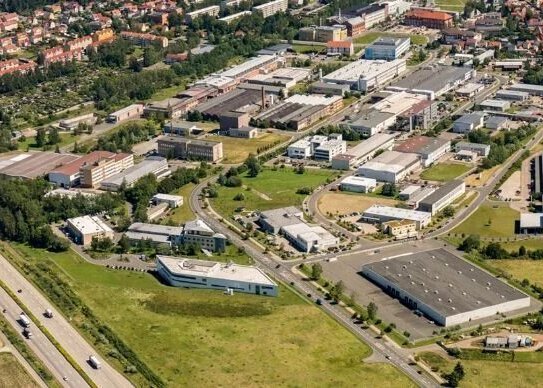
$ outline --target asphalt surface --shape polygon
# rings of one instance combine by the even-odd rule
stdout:
[[[43,363],[46,367],[61,384],[63,387],[87,387],[89,386],[85,381],[66,359],[62,355],[37,326],[33,321],[29,328],[32,334],[31,339],[27,339],[23,336],[22,332],[24,328],[18,321],[21,309],[13,299],[7,294],[3,288],[0,288],[0,307],[7,310],[3,315],[20,336]],[[67,377],[67,381],[62,380]]]
[[[21,288],[22,292],[17,294],[24,306],[29,309],[43,327],[47,330],[93,381],[97,386],[106,388],[115,387],[132,387],[131,383],[104,360],[98,357],[101,363],[101,369],[96,370],[89,365],[87,361],[90,355],[97,355],[96,351],[72,326],[50,302],[4,258],[0,254],[0,278],[14,293]],[[60,353],[45,348],[40,357],[44,363],[54,365],[62,376],[70,374],[70,370],[66,366],[66,361]],[[53,319],[46,318],[43,314],[48,307],[53,313]],[[15,310],[12,304],[8,309],[9,314],[20,314],[18,306]],[[36,342],[34,338],[28,342],[43,343],[40,334],[36,332]],[[88,384],[75,384],[67,386],[82,387]],[[76,382],[77,376],[71,376]],[[72,379],[69,375],[69,385]],[[14,316],[10,315],[10,322]]]

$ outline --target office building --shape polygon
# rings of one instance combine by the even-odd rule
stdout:
[[[394,220],[409,220],[416,223],[416,229],[419,230],[429,225],[430,224],[432,215],[429,213],[415,210],[379,205],[372,205],[371,207],[363,211],[362,218],[363,221],[371,223],[379,223],[379,224]]]
[[[176,208],[182,205],[183,205],[183,198],[182,196],[160,193],[156,193],[151,199],[152,203],[155,205],[162,204],[160,203],[165,203],[171,208]]]
[[[409,308],[419,312],[438,324],[447,327],[467,323],[475,324],[477,320],[485,318],[494,318],[498,315],[525,308],[530,307],[530,297],[470,263],[442,249],[429,251],[396,257],[364,265],[362,269],[363,275],[381,287],[389,295],[398,299]]]
[[[225,252],[227,239],[223,234],[214,232],[206,223],[199,219],[187,222],[184,226],[181,238],[182,244],[190,244],[198,246],[203,249],[213,252]]]
[[[343,191],[366,193],[372,192],[375,188],[378,182],[375,179],[362,177],[352,176],[348,176],[341,181],[340,185],[340,189]]]
[[[121,153],[108,156],[103,156],[92,162],[87,162],[82,164],[79,169],[79,174],[73,174],[74,180],[74,184],[77,184],[77,178],[79,178],[79,183],[81,187],[91,188],[95,188],[99,187],[102,181],[116,175],[125,170],[134,166],[134,158],[132,154],[127,154]],[[72,174],[71,170],[68,174]]]
[[[131,245],[136,245],[140,243],[146,243],[157,247],[159,246],[169,248],[181,243],[181,236],[183,231],[183,227],[162,225],[158,224],[142,223],[137,223],[131,224],[125,234]]]
[[[397,240],[409,238],[413,238],[417,237],[417,231],[416,222],[409,220],[394,220],[382,223],[382,230],[383,232],[395,237]]]
[[[168,284],[175,287],[198,288],[213,289],[227,292],[232,291],[259,295],[274,296],[278,295],[278,285],[259,268],[252,266],[245,266],[232,263],[224,263],[202,260],[164,256],[157,256],[156,260],[157,272],[160,277]]]
[[[457,199],[461,197],[465,192],[465,183],[461,180],[455,180],[448,182],[439,188],[431,194],[419,202],[418,210],[428,212],[434,215],[453,203]]]
[[[388,15],[388,9],[386,4],[372,3],[356,11],[356,14],[364,19],[365,27],[367,29],[369,29],[376,25],[385,22]]]
[[[103,180],[100,183],[101,189],[109,191],[118,191],[123,185],[126,187],[131,187],[136,181],[145,176],[151,174],[155,175],[159,179],[167,176],[171,174],[167,161],[165,158],[157,156],[152,156],[146,158],[141,162],[131,167],[126,169],[119,173]]]
[[[383,86],[389,81],[401,74],[407,69],[405,59],[397,59],[389,62],[380,60],[374,61],[362,59],[351,63],[323,77],[322,81],[330,83],[349,85],[353,89],[363,92],[368,92],[379,88]]]
[[[344,41],[347,37],[347,30],[345,26],[341,25],[335,25],[331,26],[320,26],[316,27],[315,32],[315,41],[324,43],[332,41]]]
[[[381,182],[397,183],[407,177],[413,171],[420,167],[420,158],[418,155],[410,153],[403,153],[395,151],[386,151],[359,167],[356,175],[375,179]]]
[[[215,162],[221,160],[223,157],[223,148],[221,142],[208,141],[206,140],[192,139],[176,136],[162,136],[157,141],[158,151],[159,155],[169,158],[177,158],[191,160],[198,160]]]
[[[329,136],[315,135],[313,136],[303,138],[288,146],[287,151],[288,157],[298,159],[309,158],[313,157],[318,160],[324,160],[329,161],[337,155],[345,153],[346,149],[346,142],[342,140],[341,135],[337,136]]]
[[[87,215],[82,217],[71,218],[67,220],[67,228],[68,232],[76,243],[85,246],[89,246],[92,242],[93,238],[107,238],[114,239],[114,232],[106,223],[97,216],[91,216]]]
[[[410,49],[410,38],[381,37],[365,48],[364,55],[365,59],[374,60],[392,60],[397,59],[400,57]]]

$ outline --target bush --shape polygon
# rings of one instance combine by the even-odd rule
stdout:
[[[242,185],[242,180],[237,176],[229,176],[226,181],[225,186],[230,187],[241,187]]]
[[[235,195],[233,199],[236,201],[241,201],[245,200],[245,195],[243,193],[239,193]]]

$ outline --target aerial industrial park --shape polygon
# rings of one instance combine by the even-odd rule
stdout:
[[[0,387],[92,387],[271,386],[472,387],[538,386],[543,370],[543,58],[543,9],[539,1],[411,0],[252,1],[36,2],[0,4]]]

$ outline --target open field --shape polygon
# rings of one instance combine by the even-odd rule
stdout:
[[[335,172],[327,170],[306,169],[304,174],[298,174],[290,168],[284,168],[275,170],[269,169],[265,169],[259,174],[257,178],[250,178],[245,175],[242,176],[243,183],[250,189],[237,188],[219,187],[218,190],[219,197],[211,200],[213,208],[225,216],[231,216],[237,208],[242,207],[248,210],[267,210],[287,206],[300,206],[305,196],[295,192],[300,188],[305,187],[315,188],[326,182],[327,179],[334,176]],[[244,193],[245,199],[241,201],[236,201],[232,199],[239,193]]]
[[[543,239],[525,239],[523,240],[504,242],[500,243],[503,248],[509,251],[517,251],[522,245],[528,250],[534,250],[543,249]]]
[[[179,195],[183,197],[183,205],[170,211],[168,216],[164,219],[162,223],[166,224],[170,221],[175,223],[177,225],[183,224],[187,222],[196,218],[190,207],[189,198],[196,185],[193,183],[188,183],[172,194]]]
[[[471,167],[465,164],[457,163],[440,163],[432,166],[421,173],[420,177],[425,180],[436,181],[449,181],[454,179],[465,173],[471,169]]]
[[[390,206],[394,206],[399,202],[392,199],[382,197],[368,196],[363,194],[351,193],[331,192],[325,194],[319,199],[318,206],[319,209],[322,214],[327,215],[331,214],[336,215],[348,214],[354,212],[359,212],[367,209],[371,206],[377,204]]]
[[[519,215],[518,211],[511,209],[507,203],[497,203],[485,202],[467,219],[451,232],[459,234],[464,233],[467,235],[472,234],[480,235],[482,237],[510,237],[514,235],[515,220],[519,220]]]
[[[353,386],[362,381],[369,386],[375,386],[385,379],[388,387],[413,387],[409,379],[391,366],[380,364],[364,364],[361,360],[370,354],[369,348],[314,306],[304,301],[287,288],[281,287],[280,296],[276,298],[237,294],[228,297],[217,291],[180,289],[163,286],[150,274],[111,270],[86,263],[72,251],[55,254],[19,246],[30,260],[37,261],[54,262],[63,278],[69,281],[75,291],[101,320],[115,332],[170,386],[307,386],[308,382],[318,382],[322,386]]]
[[[539,363],[494,361],[460,360],[463,366],[466,374],[464,379],[461,381],[460,386],[468,388],[491,387],[501,387],[514,386],[520,388],[538,386],[540,377],[543,373],[543,364]],[[456,364],[457,360],[448,360],[437,354],[430,352],[423,352],[418,355],[428,364],[439,368],[438,373],[450,373]],[[507,371],[507,373],[502,372]]]
[[[499,168],[500,167],[499,165],[490,169],[482,171],[480,174],[472,174],[467,177],[466,176],[465,182],[467,186],[475,187],[479,187],[485,185],[486,183]]]
[[[42,150],[37,145],[35,141],[35,137],[28,137],[23,141],[18,143],[18,149],[23,151],[32,150]],[[60,148],[76,142],[80,137],[67,132],[59,132],[61,142],[57,144]],[[51,145],[53,146],[48,146],[51,150],[55,150],[56,145]]]
[[[182,85],[176,86],[178,85],[175,85],[168,88],[166,88],[159,90],[155,93],[147,100],[144,101],[146,102],[150,102],[159,101],[174,97],[179,93],[185,90],[185,87]]]
[[[536,284],[543,287],[543,262],[540,260],[520,260],[508,259],[506,260],[488,260],[487,263],[492,266],[506,272],[516,279],[520,281],[527,278],[532,284]]]
[[[269,146],[275,143],[283,143],[290,140],[290,136],[272,133],[265,133],[253,139],[247,139],[224,136],[209,136],[207,139],[215,141],[219,141],[223,143],[223,148],[224,156],[223,163],[235,164],[244,162],[251,153],[256,155],[259,148]]]
[[[34,380],[28,374],[23,367],[11,353],[0,353],[0,387],[21,388],[25,388],[38,387]]]
[[[356,44],[364,44],[366,45],[371,43],[380,37],[410,37],[411,41],[411,44],[416,45],[425,45],[428,40],[424,35],[416,34],[397,34],[382,32],[368,32],[354,39],[353,42]]]
[[[463,12],[465,3],[468,1],[464,0],[435,0],[435,5],[441,9],[446,11]]]

